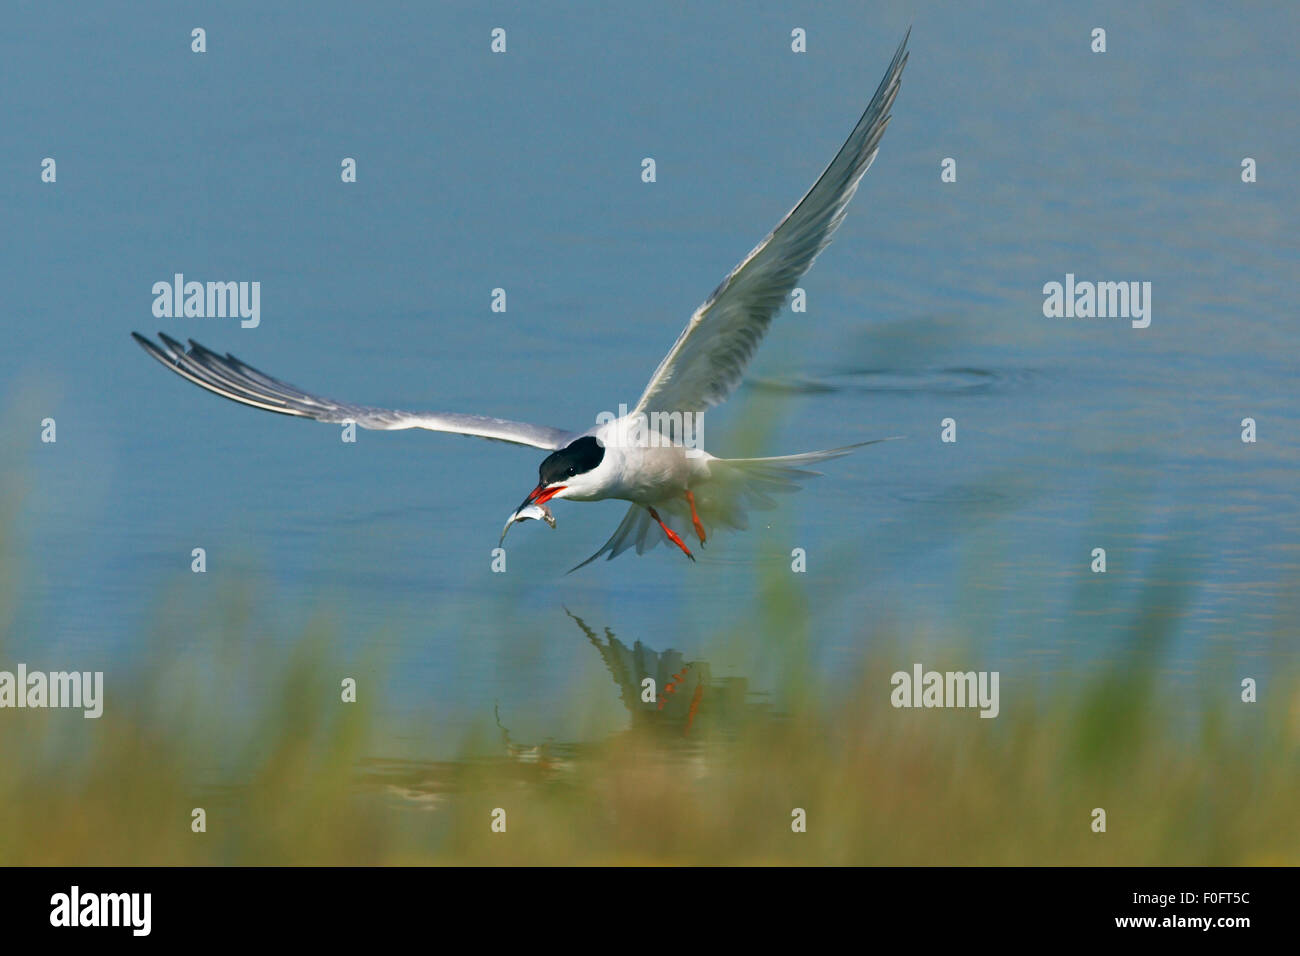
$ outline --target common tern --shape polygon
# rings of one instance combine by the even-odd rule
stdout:
[[[706,525],[745,529],[747,509],[774,507],[769,493],[797,490],[800,479],[818,475],[804,466],[842,456],[872,441],[801,454],[765,458],[722,459],[690,445],[683,423],[724,401],[735,389],[774,316],[840,225],[858,185],[877,154],[907,59],[905,34],[880,85],[846,142],[816,182],[772,232],[742,260],[695,312],[651,378],[635,408],[625,414],[600,416],[595,427],[579,432],[476,415],[404,411],[349,404],[314,395],[191,340],[188,347],[162,332],[157,342],[133,332],[134,339],[159,362],[195,384],[233,401],[287,415],[382,430],[417,428],[473,436],[551,451],[540,464],[538,483],[506,522],[501,539],[516,521],[539,519],[556,526],[547,502],[555,500],[592,501],[617,498],[631,503],[622,521],[604,546],[573,571],[604,555],[611,559],[634,546],[639,554],[666,539],[695,561],[682,535],[692,530],[702,546],[707,537]],[[673,531],[665,515],[683,531]]]

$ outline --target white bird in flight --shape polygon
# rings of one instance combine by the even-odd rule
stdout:
[[[841,456],[872,441],[797,455],[748,459],[718,459],[684,440],[683,423],[724,401],[739,385],[746,367],[771,322],[798,281],[832,239],[861,180],[877,154],[907,59],[905,35],[878,89],[844,145],[807,194],[757,247],[729,274],[694,314],[651,378],[634,410],[620,417],[604,416],[594,428],[579,432],[476,415],[404,411],[349,404],[314,395],[261,372],[231,355],[215,353],[191,339],[189,349],[162,332],[157,343],[133,332],[136,342],[166,367],[199,386],[236,402],[288,415],[383,430],[416,428],[474,436],[549,450],[539,469],[539,482],[507,521],[501,540],[514,522],[539,518],[556,525],[547,503],[553,500],[595,501],[613,498],[631,502],[623,520],[604,546],[572,571],[604,555],[611,559],[634,546],[639,554],[666,539],[695,560],[683,537],[689,525],[702,545],[707,538],[706,525],[745,529],[747,508],[773,508],[768,492],[796,491],[800,479],[818,475],[803,466]],[[665,515],[683,531],[673,531]]]

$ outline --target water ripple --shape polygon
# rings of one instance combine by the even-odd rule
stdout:
[[[910,392],[940,394],[963,393],[984,393],[1030,384],[1038,375],[1031,369],[989,369],[969,367],[944,367],[911,369],[859,368],[836,370],[818,376],[754,379],[750,387],[763,391],[799,394],[816,394],[846,392]]]

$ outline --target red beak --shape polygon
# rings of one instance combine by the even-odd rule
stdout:
[[[531,504],[543,504],[550,500],[554,495],[568,487],[563,485],[550,488],[545,488],[539,484],[528,496],[516,510],[516,512]]]

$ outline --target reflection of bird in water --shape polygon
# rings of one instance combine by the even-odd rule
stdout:
[[[514,742],[508,728],[501,722],[499,705],[494,705],[494,718],[501,737],[503,750],[507,758],[518,763],[536,765],[541,772],[572,769],[572,760],[565,756],[560,756],[558,750],[573,751],[573,747],[556,748],[550,741],[541,744],[525,745]]]
[[[606,626],[603,639],[579,617],[566,609],[566,612],[582,630],[599,653],[620,691],[621,698],[636,725],[666,724],[681,727],[684,734],[688,734],[693,726],[711,678],[710,668],[706,661],[686,662],[681,652],[671,649],[658,652],[636,641],[630,650]]]
[[[496,705],[493,712],[501,743],[494,755],[441,762],[380,759],[363,760],[363,777],[408,802],[431,810],[439,807],[448,793],[490,784],[531,785],[572,773],[584,762],[599,762],[605,754],[630,747],[638,754],[668,760],[697,774],[705,774],[710,764],[708,742],[735,737],[738,731],[757,722],[778,720],[766,700],[751,693],[745,678],[714,678],[707,660],[687,661],[679,650],[656,651],[637,641],[629,648],[607,626],[599,636],[584,620],[566,609],[567,613],[599,653],[631,717],[631,726],[602,740],[568,743],[547,740],[531,744],[516,742]]]

